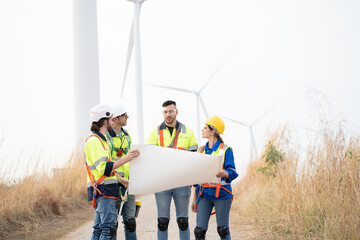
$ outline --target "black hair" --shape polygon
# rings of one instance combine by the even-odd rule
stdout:
[[[162,105],[162,107],[166,107],[170,105],[175,105],[176,107],[176,102],[171,100],[169,100],[165,101]]]

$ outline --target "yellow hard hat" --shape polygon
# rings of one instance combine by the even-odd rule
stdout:
[[[218,132],[218,133],[223,134],[225,127],[224,121],[219,117],[217,116],[215,116],[210,118],[204,123],[211,126],[215,128]]]

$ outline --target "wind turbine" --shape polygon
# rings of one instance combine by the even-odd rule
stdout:
[[[197,105],[196,103],[197,109],[197,125],[198,131],[197,136],[198,134],[198,140],[202,139],[201,138],[200,119],[200,103],[202,108],[202,109],[207,119],[208,118],[209,118],[208,112],[205,106],[205,104],[202,98],[201,93],[214,77],[221,68],[234,52],[236,50],[233,50],[223,61],[201,88],[198,90],[192,90],[181,88],[174,87],[147,83],[146,82],[143,84],[155,87],[168,89],[187,93],[194,94],[196,97]]]
[[[143,119],[143,104],[142,95],[143,97],[142,90],[142,76],[141,55],[140,32],[140,26],[139,22],[140,18],[140,12],[141,4],[146,0],[127,0],[134,3],[134,18],[132,24],[129,40],[127,59],[127,61],[124,76],[123,84],[121,93],[121,97],[122,97],[128,68],[133,48],[135,48],[135,62],[136,84],[136,89],[137,91],[136,96],[136,100],[137,118],[136,116],[137,124],[137,129],[138,143],[144,143]]]
[[[98,39],[97,24],[97,9],[96,0],[73,0],[73,10],[74,58],[74,85],[75,99],[74,104],[75,126],[75,137],[85,141],[85,137],[90,133],[89,125],[90,126],[89,112],[91,108],[100,102],[99,81]]]
[[[250,150],[251,156],[255,157],[256,158],[258,154],[257,153],[257,149],[255,141],[255,137],[253,129],[256,124],[261,120],[282,101],[283,100],[281,100],[276,103],[269,109],[264,113],[255,121],[251,124],[248,124],[237,120],[222,116],[222,118],[227,120],[238,124],[249,128],[250,133],[250,137],[251,145]]]

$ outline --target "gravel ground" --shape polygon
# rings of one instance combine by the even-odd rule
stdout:
[[[153,194],[139,197],[142,202],[142,206],[137,219],[137,235],[138,239],[157,239],[157,216],[155,198]],[[237,220],[235,224],[230,219],[232,239],[267,239],[269,238],[259,237],[253,230],[254,223],[244,220]],[[61,239],[62,240],[91,240],[92,226],[93,222],[92,221],[85,224]],[[169,226],[169,240],[178,239],[178,227],[175,218],[175,208],[172,201],[171,210],[171,218]],[[209,228],[206,234],[206,239],[219,239],[216,228],[216,220],[214,216],[211,216],[209,224]],[[189,208],[189,220],[191,239],[194,239],[193,229],[195,228],[196,216]],[[123,229],[119,224],[118,235],[118,239],[125,239]]]

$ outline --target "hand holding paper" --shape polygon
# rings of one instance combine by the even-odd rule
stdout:
[[[210,182],[219,183],[220,179],[215,176],[222,170],[222,160],[223,156],[216,156],[162,147],[151,145],[135,144],[131,147],[140,151],[142,154],[131,162],[130,167],[129,194],[145,194],[158,192],[173,188]]]

